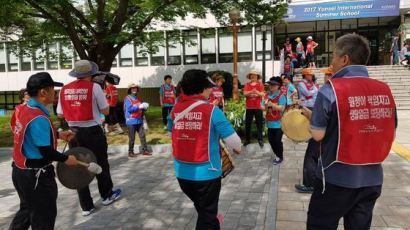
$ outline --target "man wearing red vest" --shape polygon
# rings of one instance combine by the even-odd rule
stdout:
[[[246,98],[246,102],[245,125],[245,141],[244,146],[250,145],[251,135],[251,124],[254,116],[256,121],[257,133],[258,142],[261,148],[264,146],[262,134],[263,124],[263,114],[261,104],[263,98],[265,94],[264,91],[264,87],[260,80],[262,77],[256,70],[252,70],[247,76],[250,82],[246,83],[243,90]]]
[[[182,92],[171,114],[170,126],[172,126],[172,143],[175,173],[182,191],[192,200],[198,213],[198,217],[196,225],[196,230],[215,230],[220,229],[223,221],[223,216],[218,213],[218,203],[221,186],[221,161],[219,141],[223,139],[227,146],[239,153],[241,149],[240,139],[227,119],[221,110],[207,101],[214,84],[208,76],[206,72],[202,70],[189,70],[184,73],[181,83]]]
[[[76,133],[76,138],[70,141],[70,148],[80,146],[90,149],[95,155],[98,163],[102,169],[102,173],[97,175],[98,188],[101,196],[103,205],[109,205],[119,198],[121,194],[121,189],[113,190],[113,183],[111,178],[107,152],[107,141],[101,126],[100,113],[108,116],[109,110],[109,106],[104,95],[102,88],[97,84],[92,82],[92,75],[98,73],[98,66],[93,62],[86,60],[79,60],[74,65],[74,69],[68,74],[77,79],[70,83],[64,86],[60,92],[59,102],[57,110],[57,113],[63,116],[68,123],[70,129]],[[78,193],[83,216],[89,215],[95,210],[93,200],[90,194],[89,186],[77,191]]]
[[[122,128],[121,127],[118,122],[117,109],[116,111],[118,100],[118,91],[116,87],[108,81],[105,82],[106,86],[105,90],[108,106],[109,104],[109,113],[106,117],[104,126],[106,133],[109,133],[112,129],[116,130],[114,134],[122,134],[123,132]]]
[[[11,126],[14,137],[14,141],[12,171],[12,180],[20,199],[20,208],[10,225],[10,229],[27,229],[31,226],[32,230],[41,229],[54,229],[54,226],[57,213],[56,198],[57,200],[57,187],[54,170],[52,163],[54,161],[64,162],[68,165],[76,165],[77,163],[75,156],[67,156],[55,150],[58,137],[67,141],[71,139],[75,134],[71,132],[61,132],[57,133],[49,116],[49,112],[45,106],[53,103],[54,97],[54,87],[63,85],[62,83],[54,82],[50,75],[46,72],[41,72],[33,75],[28,79],[26,91],[30,97],[27,103],[16,107],[11,119]]]
[[[382,163],[388,155],[393,141],[397,122],[394,99],[387,84],[370,78],[366,66],[370,56],[370,49],[368,40],[358,34],[347,34],[337,39],[334,50],[332,63],[335,74],[319,91],[312,113],[308,110],[304,111],[305,115],[311,118],[311,131],[314,139],[321,142],[319,163],[316,173],[317,179],[315,183],[309,206],[307,224],[307,229],[338,229],[339,220],[343,217],[345,229],[358,229],[363,230],[370,229],[374,205],[381,193],[383,178]]]
[[[164,127],[164,129],[166,129],[167,121],[167,117],[170,113],[175,103],[176,95],[176,89],[172,83],[172,76],[168,75],[164,75],[164,83],[160,88],[160,104],[162,107],[162,116]]]

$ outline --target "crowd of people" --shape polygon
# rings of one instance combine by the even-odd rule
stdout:
[[[295,185],[296,191],[312,193],[308,212],[307,229],[337,229],[340,218],[344,218],[344,226],[348,229],[370,229],[373,208],[381,192],[383,173],[381,164],[389,152],[397,125],[394,100],[388,86],[384,83],[370,79],[366,68],[370,55],[370,48],[367,40],[358,34],[347,34],[337,39],[333,53],[332,66],[321,71],[325,74],[325,83],[321,88],[317,85],[311,68],[303,68],[302,79],[295,88],[291,74],[271,77],[264,85],[261,81],[262,76],[256,71],[251,71],[245,76],[248,80],[243,89],[246,109],[245,122],[245,140],[244,144],[224,114],[225,106],[223,89],[224,77],[217,73],[210,76],[203,70],[194,69],[186,71],[177,86],[172,85],[172,76],[166,75],[159,91],[164,128],[171,132],[173,163],[176,177],[182,191],[193,203],[198,215],[196,229],[220,229],[224,220],[223,215],[217,212],[221,187],[222,166],[220,140],[237,155],[251,142],[251,126],[254,117],[256,123],[258,144],[264,148],[262,132],[264,120],[268,130],[268,140],[274,155],[273,165],[283,164],[285,156],[282,139],[281,119],[287,109],[296,105],[309,120],[312,137],[308,142],[303,165],[303,183]],[[20,208],[11,224],[10,229],[53,229],[57,213],[57,188],[52,161],[59,161],[73,167],[79,163],[74,155],[67,156],[57,150],[56,139],[60,138],[69,142],[70,149],[77,146],[89,148],[94,154],[103,172],[97,176],[98,189],[104,205],[109,205],[121,197],[123,191],[114,188],[108,160],[106,132],[121,132],[122,128],[118,126],[118,117],[110,114],[118,100],[118,92],[112,84],[107,84],[104,91],[100,86],[92,81],[92,77],[98,70],[98,66],[89,60],[78,60],[69,74],[74,80],[66,85],[54,81],[48,73],[42,72],[33,75],[28,79],[24,103],[16,107],[11,123],[14,135],[13,165],[12,179],[20,199]],[[135,133],[138,132],[141,144],[140,154],[148,156],[152,154],[147,145],[144,128],[144,114],[150,106],[137,95],[141,88],[132,82],[128,87],[123,106],[129,140],[128,157],[136,157],[134,150]],[[54,101],[54,87],[61,87],[56,112],[68,122],[69,131],[56,132],[45,107]],[[309,35],[306,53],[299,37],[295,53],[299,62],[314,62],[314,49],[317,45]],[[88,186],[77,191],[83,216],[90,215],[96,209]],[[295,57],[288,39],[284,46],[287,59]],[[372,124],[373,129],[367,129],[365,124]],[[104,126],[101,114],[106,116]]]

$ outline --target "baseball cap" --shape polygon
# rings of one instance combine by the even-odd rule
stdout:
[[[52,78],[48,72],[41,72],[31,75],[26,85],[26,88],[28,92],[30,92],[42,89],[48,87],[52,86],[55,87],[61,87],[65,84],[58,82],[54,82]]]
[[[271,85],[276,85],[280,86],[282,85],[282,81],[281,77],[275,76],[277,77],[271,77],[267,83],[266,81],[266,84]]]

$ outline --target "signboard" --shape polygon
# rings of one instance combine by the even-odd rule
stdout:
[[[399,8],[400,10],[400,0],[363,0],[357,1],[345,1],[329,2],[310,4],[290,4],[288,8],[287,16],[284,20],[288,22],[307,21],[330,20],[340,19],[359,18],[394,16],[400,15]]]

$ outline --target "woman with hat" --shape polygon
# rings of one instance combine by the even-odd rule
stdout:
[[[140,88],[136,83],[132,83],[128,85],[127,95],[124,100],[124,112],[127,128],[128,126],[128,136],[129,140],[128,157],[135,157],[138,155],[134,153],[135,134],[137,131],[139,136],[142,149],[142,155],[146,155],[148,156],[153,154],[148,150],[143,124],[144,112],[149,107],[148,103],[144,102],[139,98],[138,98],[137,94]]]
[[[304,46],[302,42],[301,43],[301,39],[302,38],[298,37],[294,40],[297,42],[296,48],[296,52],[297,56],[298,64],[299,67],[303,67],[304,66],[305,56]]]
[[[223,112],[224,110],[224,94],[223,90],[222,85],[225,81],[224,77],[220,74],[218,73],[214,73],[211,78],[213,82],[215,82],[216,85],[213,87],[209,98],[209,102],[216,106],[218,106]]]
[[[297,89],[299,94],[299,98],[302,102],[302,106],[310,109],[313,108],[316,97],[318,92],[318,88],[317,87],[313,81],[313,74],[314,76],[312,69],[308,68],[304,68],[302,71],[302,75],[303,79],[299,82]]]
[[[251,134],[251,123],[254,116],[256,121],[258,142],[261,148],[262,148],[264,144],[262,138],[263,118],[263,114],[261,105],[264,94],[264,88],[263,84],[259,81],[262,77],[256,70],[252,70],[252,71],[248,73],[247,77],[251,82],[246,83],[244,87],[244,95],[246,99],[246,105],[245,128],[245,141],[244,146],[250,144]]]
[[[309,66],[308,67],[310,68],[314,68],[316,67],[315,64],[314,50],[319,44],[314,41],[313,40],[312,36],[308,36],[307,39],[306,57]]]
[[[280,164],[283,160],[283,146],[282,139],[283,133],[281,129],[281,121],[282,113],[286,106],[286,98],[284,94],[279,90],[282,85],[282,79],[279,77],[273,77],[265,84],[269,85],[269,92],[265,95],[263,103],[266,111],[266,123],[268,130],[268,139],[272,149],[276,157],[273,161],[274,165]]]
[[[313,190],[313,185],[315,178],[315,171],[317,166],[318,158],[319,146],[319,142],[316,142],[312,137],[308,143],[304,158],[303,167],[303,184],[296,184],[295,187],[296,191],[302,193],[311,193]],[[302,75],[303,79],[298,85],[298,90],[299,98],[302,102],[302,106],[311,110],[312,110],[318,93],[318,89],[316,85],[313,80],[313,72],[310,68],[306,68],[302,70]]]

